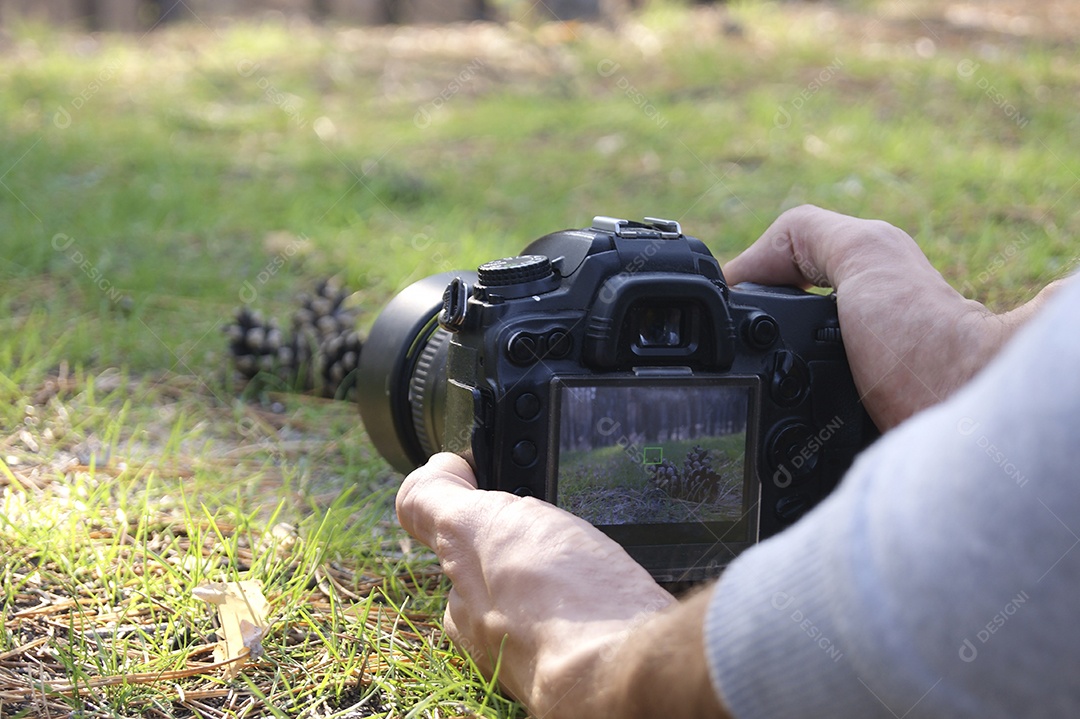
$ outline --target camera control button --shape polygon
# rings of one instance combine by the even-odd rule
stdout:
[[[745,325],[745,338],[749,345],[757,349],[766,349],[774,344],[779,337],[779,328],[775,319],[765,313],[754,313],[747,321]]]
[[[791,400],[795,399],[798,395],[801,387],[798,378],[788,375],[779,379],[777,386],[778,392],[782,399]]]
[[[532,282],[549,277],[552,273],[551,263],[548,257],[541,255],[526,255],[490,261],[478,267],[478,275],[480,283],[486,287],[501,287]]]
[[[774,401],[783,406],[790,406],[799,403],[806,395],[809,385],[809,374],[804,362],[793,353],[786,351],[781,351],[776,353],[771,389],[771,394]]]
[[[794,422],[782,426],[773,432],[772,437],[768,445],[768,457],[772,466],[777,470],[774,479],[781,488],[786,487],[792,480],[804,477],[812,473],[818,464],[821,441],[815,437],[808,426],[800,422]]]
[[[841,328],[834,326],[819,327],[815,332],[815,338],[817,342],[838,343],[842,342]]]
[[[511,451],[511,460],[518,466],[523,468],[531,466],[536,460],[538,454],[536,445],[532,442],[528,440],[521,440],[514,445]]]
[[[536,361],[538,348],[538,339],[534,336],[528,333],[522,332],[517,332],[510,338],[507,349],[511,361],[520,365],[526,365]]]
[[[809,497],[799,494],[794,494],[783,497],[776,502],[775,511],[777,518],[786,523],[793,523],[806,513],[810,508],[812,503]]]
[[[572,337],[564,330],[560,329],[556,329],[548,333],[547,338],[547,356],[553,359],[562,359],[569,355],[572,349],[573,343]]]
[[[520,419],[527,421],[535,419],[540,414],[541,404],[539,398],[533,393],[527,392],[522,394],[516,399],[514,404],[515,412]]]

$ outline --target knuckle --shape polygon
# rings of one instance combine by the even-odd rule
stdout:
[[[786,224],[799,224],[809,219],[813,216],[824,212],[821,208],[815,205],[806,203],[791,208],[787,210],[780,215],[780,219]]]
[[[897,243],[908,239],[907,234],[895,226],[883,220],[874,219],[870,220],[863,220],[866,224],[865,231],[871,238],[881,241],[892,243]]]
[[[399,519],[406,519],[411,518],[416,502],[414,491],[417,483],[417,479],[413,475],[409,475],[403,482],[396,495],[395,502],[396,511]]]
[[[395,500],[395,507],[399,522],[411,534],[415,534],[418,529],[431,525],[440,526],[440,505],[436,502],[430,501],[427,490],[439,478],[422,468],[407,476],[398,490]]]

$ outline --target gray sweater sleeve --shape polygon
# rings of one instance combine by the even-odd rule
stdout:
[[[746,552],[728,568],[714,590],[704,629],[713,684],[735,717],[969,717],[1080,716],[1080,304],[1080,281],[1073,279],[974,381],[946,402],[916,416],[889,433],[860,457],[837,490],[794,527]]]

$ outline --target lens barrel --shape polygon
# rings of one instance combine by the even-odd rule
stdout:
[[[395,296],[380,314],[368,334],[361,357],[357,382],[357,398],[364,427],[378,452],[397,470],[407,474],[441,449],[445,406],[446,360],[450,334],[438,326],[438,316],[443,307],[443,295],[448,284],[456,277],[475,277],[475,273],[463,272],[444,273],[425,278],[411,285]]]

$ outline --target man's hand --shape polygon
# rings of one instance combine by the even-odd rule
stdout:
[[[407,478],[396,498],[399,521],[408,532],[435,551],[453,584],[443,624],[451,637],[489,677],[501,655],[500,684],[539,717],[651,716],[663,706],[670,716],[719,716],[719,704],[708,678],[701,635],[706,595],[679,606],[619,545],[585,521],[547,503],[502,492],[478,491],[468,464],[454,454],[439,454]]]
[[[541,718],[668,716],[726,716],[709,681],[703,641],[703,621],[710,591],[678,604],[622,548],[590,524],[547,503],[502,492],[478,491],[468,464],[454,455],[440,454],[407,477],[397,497],[397,513],[404,529],[435,551],[453,584],[444,621],[448,633],[489,677],[500,660],[499,683]],[[801,207],[783,214],[754,245],[724,267],[728,281],[836,288],[841,326],[855,382],[872,417],[883,430],[951,394],[985,364],[1046,297],[1047,291],[1017,311],[999,316],[957,294],[931,266],[910,236],[887,223],[857,219],[811,207]]]
[[[869,414],[883,432],[920,410],[943,400],[965,383],[995,355],[1008,338],[1045,300],[1054,284],[1026,305],[1008,314],[996,315],[977,302],[965,299],[936,272],[910,235],[884,222],[858,219],[806,205],[784,212],[757,242],[723,267],[729,284],[749,281],[769,285],[826,286],[835,288],[842,335],[854,379]]]

